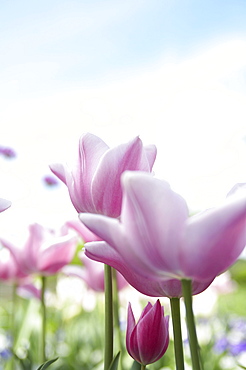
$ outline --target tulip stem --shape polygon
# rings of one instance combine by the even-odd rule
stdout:
[[[118,370],[121,370],[122,368],[123,347],[122,342],[121,330],[120,325],[119,306],[119,302],[117,276],[116,270],[113,267],[112,270],[112,274],[113,294],[113,306],[114,312],[113,310],[114,320],[114,325],[118,340],[118,348],[121,354],[120,357],[118,368]]]
[[[178,298],[170,298],[171,311],[173,328],[174,342],[175,361],[176,363],[176,370],[184,370],[184,361],[183,348],[182,333],[181,328],[180,307],[180,299]]]
[[[104,363],[104,370],[108,370],[113,359],[113,299],[112,276],[112,267],[105,264],[104,267],[104,275],[105,297],[105,340]]]
[[[142,364],[141,365],[141,369],[139,370],[145,370],[146,368],[146,366]]]
[[[201,360],[200,355],[200,350],[198,342],[196,330],[195,321],[192,304],[192,291],[191,280],[182,279],[182,289],[184,300],[186,311],[186,319],[188,334],[190,350],[191,354],[192,366],[194,370],[201,370],[202,368]]]
[[[46,324],[47,316],[45,300],[46,281],[46,277],[45,276],[41,276],[41,303],[42,321],[42,326],[41,345],[41,359],[43,364],[46,360],[45,345],[46,347]]]

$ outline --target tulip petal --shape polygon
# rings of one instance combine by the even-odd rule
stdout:
[[[167,340],[168,336],[168,332],[166,329],[166,324],[164,320],[164,316],[163,307],[162,308],[158,299],[154,306],[147,310],[146,314],[139,320],[137,327],[137,335],[138,345],[141,350],[140,355],[140,363],[147,365],[156,361],[163,355],[167,348],[168,342]]]
[[[167,297],[171,298],[176,297],[182,297],[182,289],[180,280],[172,279],[154,280],[148,277],[147,278],[143,276],[136,273],[134,269],[129,268],[129,265],[127,261],[124,261],[120,254],[115,250],[108,244],[102,241],[100,242],[90,242],[85,244],[85,255],[91,259],[95,261],[101,262],[109,265],[116,269],[125,279],[129,284],[141,293],[148,296],[157,297]],[[200,283],[193,280],[192,287],[193,295],[198,294],[204,290],[210,285],[212,281],[204,282]]]
[[[94,176],[92,186],[93,201],[98,213],[99,213],[113,217],[118,217],[121,211],[122,193],[119,189],[121,188],[120,179],[122,173],[127,170],[135,170],[150,171],[149,161],[143,147],[142,141],[137,137],[129,143],[120,145],[105,152],[100,161],[100,163]],[[153,161],[153,158],[151,158],[151,165]],[[149,153],[148,158],[152,156]],[[104,188],[104,191],[100,190]],[[155,157],[153,154],[152,157]]]
[[[96,241],[101,240],[98,236],[91,232],[83,223],[78,220],[72,220],[65,223],[70,228],[74,230],[79,234],[83,241],[84,242]]]
[[[156,158],[157,153],[157,149],[155,145],[146,145],[148,146],[144,146],[144,150],[148,161],[149,163],[149,171],[147,172],[151,172],[153,166]]]
[[[53,245],[48,246],[42,251],[42,255],[38,262],[38,271],[42,272],[49,275],[54,274],[58,271],[65,265],[71,262],[75,252],[76,248],[76,238],[70,236],[72,235],[69,235],[58,238],[56,238],[52,244]]]
[[[189,219],[187,227],[183,249],[182,262],[182,268],[187,277],[189,277],[200,280],[207,280],[213,276],[215,277],[224,271],[236,261],[246,244],[246,201],[245,196],[241,197],[236,197],[230,196],[224,205],[207,211],[200,214]]]
[[[59,163],[53,163],[55,164],[51,164],[49,167],[52,172],[65,184],[66,184],[66,173],[68,170],[65,166]]]
[[[125,234],[129,235],[130,242],[125,245],[120,251],[126,260],[131,261],[135,269],[141,274],[144,265],[146,267],[145,272],[147,276],[148,271],[152,277],[154,275],[159,278],[163,275],[169,274],[172,279],[179,270],[179,249],[184,231],[185,227],[185,223],[188,217],[188,211],[186,203],[183,198],[171,190],[169,184],[163,181],[154,178],[149,174],[142,172],[127,172],[122,175],[123,191],[124,193],[121,220]]]
[[[11,206],[11,202],[8,200],[1,198],[0,199],[0,212],[2,212],[9,208]]]

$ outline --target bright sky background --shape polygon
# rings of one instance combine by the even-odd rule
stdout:
[[[55,162],[71,162],[76,155],[79,137],[85,132],[91,132],[99,136],[111,146],[127,141],[138,134],[145,144],[157,144],[158,154],[154,169],[156,176],[167,180],[173,188],[185,197],[192,211],[207,208],[220,202],[235,183],[246,181],[246,0],[150,0],[99,1],[93,0],[52,0],[36,1],[0,0],[0,120],[1,124],[0,145],[13,147],[18,157],[12,160],[0,159],[0,172],[1,178],[0,197],[12,200],[12,207],[0,215],[2,233],[18,235],[29,224],[35,221],[52,225],[60,223],[67,218],[76,218],[77,214],[71,205],[66,187],[62,185],[50,190],[42,184],[43,175],[50,174],[48,164]]]

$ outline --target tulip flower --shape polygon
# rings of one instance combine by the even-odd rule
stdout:
[[[11,202],[5,199],[1,198],[0,199],[0,212],[2,212],[7,209],[11,206]]]
[[[127,171],[122,177],[123,196],[122,211],[120,220],[107,217],[102,215],[80,214],[81,221],[120,255],[125,265],[136,273],[152,280],[177,279],[188,279],[204,283],[212,280],[218,275],[230,267],[240,255],[246,244],[246,196],[236,197],[232,196],[227,198],[223,204],[217,207],[200,213],[194,216],[189,217],[187,204],[183,198],[172,190],[167,182],[155,178],[149,174],[142,172],[133,172]],[[90,245],[95,246],[87,242],[85,250],[90,251]]]
[[[159,299],[153,306],[149,302],[143,311],[137,324],[136,324],[130,303],[128,309],[126,340],[126,346],[128,352],[134,360],[145,366],[156,361],[162,357],[168,348],[169,340],[169,331],[168,327],[169,317],[164,315],[164,309],[160,304]]]
[[[29,236],[24,246],[21,248],[16,247],[6,240],[2,239],[1,240],[2,245],[7,248],[11,252],[17,263],[21,268],[23,273],[30,274],[38,274],[43,276],[56,274],[60,269],[71,261],[75,253],[77,240],[75,236],[62,231],[57,237],[53,231],[45,228],[38,224],[32,224],[29,228]]]
[[[156,156],[156,146],[143,146],[142,141],[137,137],[128,143],[120,145],[114,148],[110,149],[104,141],[94,135],[87,133],[80,138],[79,145],[79,154],[77,163],[74,169],[70,170],[67,166],[60,164],[52,164],[50,167],[51,171],[67,186],[71,200],[78,213],[83,212],[103,214],[112,217],[118,217],[121,211],[122,193],[120,182],[120,176],[126,170],[138,170],[151,172]]]
[[[15,282],[23,278],[27,277],[27,274],[23,273],[22,269],[8,249],[4,248],[0,248],[0,280],[6,281],[10,281]]]

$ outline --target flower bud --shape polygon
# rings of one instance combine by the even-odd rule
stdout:
[[[166,351],[169,343],[169,333],[168,326],[169,318],[168,316],[164,317],[164,309],[160,304],[158,299],[155,304],[148,303],[144,309],[137,324],[136,324],[130,303],[128,307],[127,327],[126,336],[126,344],[127,350],[131,357],[142,365],[147,365],[160,359]]]

